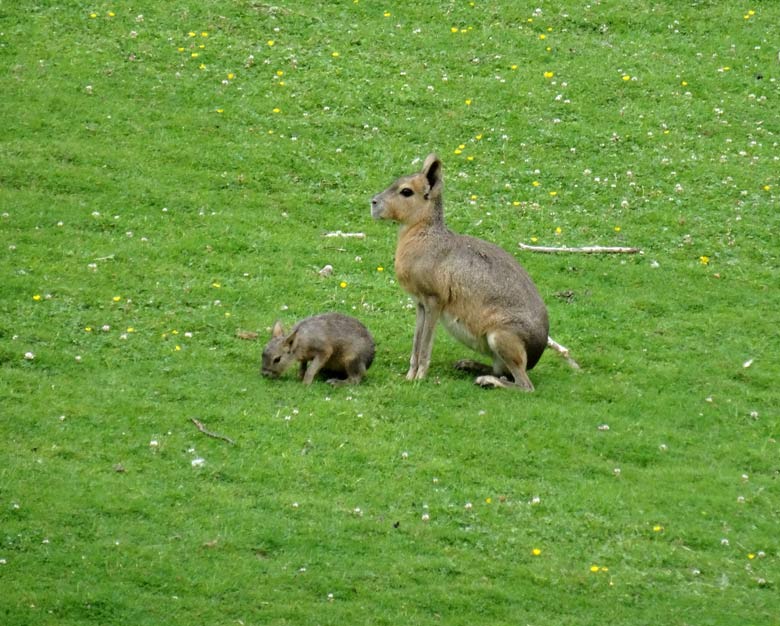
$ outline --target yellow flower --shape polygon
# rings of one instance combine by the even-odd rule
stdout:
[[[708,265],[710,261],[710,258],[707,256],[704,255],[700,256],[699,260],[702,265]]]
[[[106,14],[110,17],[114,17],[115,15],[116,14],[112,11],[110,11]]]
[[[462,150],[460,149],[457,149],[453,151],[455,155],[460,155],[462,152]]]
[[[220,108],[218,108],[217,110],[216,108],[216,112],[220,114],[224,112],[224,109]]]
[[[533,548],[532,551],[532,555],[535,556],[540,556],[541,554],[541,549],[537,548]]]
[[[516,207],[521,205],[521,202],[516,200],[512,202],[512,205]]]
[[[179,351],[181,350],[181,346],[180,345],[176,345],[174,349],[175,351]]]
[[[337,51],[333,51],[331,56],[334,58],[338,58],[340,55],[341,54]]]
[[[756,555],[753,553],[749,553],[747,556],[747,558],[751,560],[755,559]]]
[[[127,333],[131,333],[135,332],[135,331],[134,327],[128,327],[126,331]]]
[[[235,74],[233,73],[228,73],[227,76],[228,80],[233,80],[235,78]]]
[[[185,48],[183,47],[179,47],[177,48],[178,52],[184,52]]]
[[[33,295],[33,300],[36,301],[41,301],[42,297],[42,296],[38,294],[34,294],[36,295]]]
[[[484,137],[483,136],[482,134],[479,134],[475,136],[475,139],[479,141],[480,140]]]
[[[621,227],[619,226],[615,226],[614,229],[615,232],[617,233],[621,232]]]
[[[179,331],[175,329],[171,331],[171,334],[176,335],[180,334],[179,333]]]
[[[470,198],[472,201],[476,201],[478,198],[478,196],[474,194],[473,193],[470,197]]]
[[[208,33],[209,32],[204,31],[202,33],[201,31],[201,36],[204,37],[204,38],[209,36]]]
[[[203,63],[202,62],[199,66],[200,71],[201,70],[205,70],[206,69],[206,65]]]
[[[385,16],[383,17],[389,17],[391,16],[391,12],[389,11],[385,11],[383,15]]]
[[[119,302],[121,300],[121,296],[115,296],[112,298],[113,302]]]
[[[188,31],[188,36],[191,37],[195,37],[196,35],[196,33],[192,31],[190,31],[189,33]]]
[[[85,328],[85,332],[92,332],[92,327],[88,326],[86,327]]]
[[[343,281],[338,285],[342,288],[342,289],[347,287],[347,282]]]
[[[534,236],[531,237],[531,242],[533,243],[537,243],[538,241],[538,237]]]
[[[472,100],[470,99],[466,99],[465,102],[466,105],[469,106],[472,104]]]
[[[378,272],[383,272],[384,270],[384,268],[382,266],[378,266],[377,269]]]
[[[198,58],[199,54],[200,53],[194,52],[191,53],[191,58]]]
[[[542,40],[546,39],[546,35],[544,34],[540,34],[539,37],[540,40]]]
[[[688,82],[683,80],[681,83],[682,86],[688,86]]]
[[[513,72],[514,71],[518,69],[518,65],[514,64],[510,66],[510,68]]]
[[[97,14],[93,12],[94,13],[90,13],[89,17],[92,19],[93,19],[97,18]]]
[[[544,71],[544,77],[548,79],[550,79],[554,77],[554,72],[550,71],[546,71],[545,73]]]
[[[556,191],[550,191],[549,194],[552,197],[554,197],[558,195],[558,192]]]
[[[267,44],[269,47],[273,47],[275,45],[275,41],[273,40],[269,40],[268,39]]]
[[[458,27],[451,27],[451,33],[455,33],[459,32],[459,31]]]
[[[533,187],[539,187],[541,183],[538,181],[533,181],[532,184]]]
[[[598,565],[593,565],[590,567],[590,571],[594,573],[596,573],[600,571],[600,569]]]
[[[218,282],[213,282],[211,286],[214,288],[221,288],[221,284]]]
[[[276,73],[276,75],[280,77],[284,75],[284,71],[282,70],[277,70]]]
[[[555,232],[556,235],[558,235],[562,234],[562,230],[561,227],[556,227]]]
[[[653,531],[656,532],[662,532],[664,529],[664,527],[660,525],[656,525],[653,527]]]
[[[765,185],[764,184],[763,189],[765,191],[770,191],[772,189],[771,185],[767,185],[769,184]]]
[[[629,81],[631,79],[630,75],[625,74],[622,76],[622,80],[625,81]]]
[[[492,498],[488,497],[485,500],[486,504],[491,504],[492,502]]]

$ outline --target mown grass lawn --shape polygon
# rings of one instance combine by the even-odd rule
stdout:
[[[38,3],[0,1],[0,536],[0,622],[10,625],[157,624],[772,624],[778,621],[780,478],[779,362],[780,4],[705,1],[552,3],[542,2],[258,2]],[[453,229],[493,241],[514,253],[533,276],[551,312],[551,335],[572,350],[581,372],[549,352],[532,372],[534,394],[481,390],[451,365],[469,351],[440,331],[427,381],[405,382],[415,311],[392,275],[396,228],[370,220],[368,199],[435,150],[445,163],[447,221]],[[377,359],[359,388],[303,387],[291,372],[278,382],[259,377],[260,353],[276,318],[288,324],[327,309],[356,315],[377,339]],[[642,255],[545,255],[519,250],[518,242],[555,246],[620,245],[641,247]],[[201,433],[192,418],[236,444]],[[255,342],[237,336],[238,330],[260,333]],[[365,237],[326,237],[337,230]]]

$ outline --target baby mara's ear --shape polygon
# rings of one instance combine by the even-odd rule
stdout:
[[[276,321],[272,329],[272,338],[275,338],[280,337],[284,335],[284,331],[280,321]]]
[[[291,332],[289,336],[284,339],[283,344],[284,348],[290,351],[293,351],[298,338],[298,333],[297,329]]]
[[[442,164],[437,155],[432,153],[426,157],[421,173],[424,175],[428,184],[428,190],[425,195],[426,199],[434,198],[441,194],[443,182]]]

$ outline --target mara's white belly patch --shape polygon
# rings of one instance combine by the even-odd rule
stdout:
[[[450,334],[459,341],[465,345],[478,352],[487,355],[493,355],[489,347],[486,336],[475,336],[466,326],[461,320],[446,313],[443,313],[441,319],[442,323]]]

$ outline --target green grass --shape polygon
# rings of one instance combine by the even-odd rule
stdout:
[[[777,624],[778,546],[779,266],[780,4],[705,1],[564,3],[476,2],[156,2],[139,9],[120,4],[0,2],[0,426],[0,623],[15,625],[150,624]],[[552,336],[573,350],[580,373],[549,352],[532,372],[534,394],[482,390],[450,366],[469,352],[440,331],[428,380],[405,382],[414,314],[392,274],[396,228],[370,220],[367,200],[434,150],[445,160],[447,220],[453,229],[492,240],[516,254],[535,279],[550,310]],[[358,315],[377,339],[377,359],[357,388],[302,387],[291,373],[277,382],[259,377],[260,351],[275,318],[288,323],[328,309]],[[534,255],[516,247],[532,241],[548,245],[635,245],[645,252],[635,256]],[[192,417],[236,441],[235,447],[197,432]],[[334,230],[367,233],[364,239],[325,238]],[[257,343],[236,338],[238,328],[261,333]],[[317,274],[329,262],[334,276]]]

